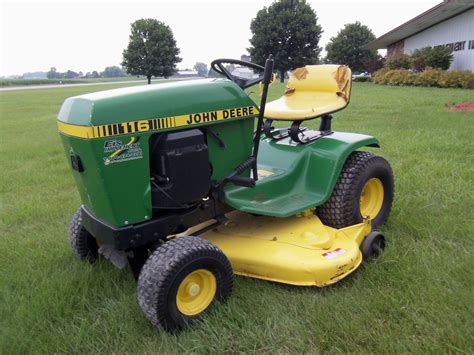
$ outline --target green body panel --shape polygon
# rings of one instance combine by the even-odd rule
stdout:
[[[225,143],[225,149],[221,148],[216,139],[208,135],[208,141],[209,156],[212,169],[212,180],[216,181],[220,181],[229,174],[232,170],[249,157],[252,151],[254,123],[254,119],[246,119],[213,126],[212,129]]]
[[[226,202],[234,208],[245,212],[278,217],[287,217],[322,204],[329,199],[347,157],[356,149],[366,146],[379,146],[378,142],[374,137],[358,134],[336,132],[308,144],[295,144],[288,138],[278,141],[273,141],[267,138],[262,138],[258,158],[259,178],[255,188],[248,188],[229,185],[226,189]]]
[[[115,227],[140,223],[159,216],[153,215],[150,180],[150,139],[153,135],[168,131],[177,131],[201,127],[206,134],[213,181],[220,181],[251,155],[256,110],[212,120],[204,122],[191,119],[194,114],[256,106],[253,102],[234,82],[218,79],[207,79],[122,89],[94,93],[67,99],[60,110],[59,120],[70,127],[62,130],[61,138],[69,160],[71,155],[79,156],[84,167],[84,172],[73,171],[83,204],[99,219]],[[233,208],[252,213],[281,217],[286,217],[324,203],[330,196],[345,161],[351,152],[363,146],[378,146],[378,141],[373,137],[357,134],[337,132],[308,144],[295,144],[289,138],[278,141],[262,138],[257,163],[262,174],[255,188],[238,187],[231,184],[226,185],[226,202]],[[133,133],[107,131],[108,136],[77,133],[77,129],[82,132],[91,130],[96,131],[105,125],[121,124],[126,125],[133,121],[159,119],[164,117],[173,118],[178,124],[174,127],[149,125],[146,131],[137,130]],[[215,134],[225,143],[225,147],[221,146]],[[109,159],[119,152],[117,161]],[[192,184],[192,170],[188,175]]]
[[[184,115],[192,113],[205,112],[240,107],[255,106],[254,102],[233,82],[223,79],[203,79],[123,88],[97,92],[69,98],[64,102],[57,118],[63,122],[83,126],[93,126],[133,121],[143,119]]]
[[[111,154],[104,153],[104,146],[107,139],[88,140],[61,135],[62,141],[69,158],[70,154],[73,153],[79,156],[84,167],[84,172],[72,171],[83,203],[98,218],[115,227],[141,222],[152,217],[149,168],[149,153],[147,146],[149,137],[141,136],[139,142],[142,155],[140,159],[132,160],[117,164],[104,165],[104,158]],[[124,136],[113,139],[124,144],[131,140],[131,136]]]
[[[115,227],[143,222],[152,218],[150,178],[150,163],[149,140],[152,135],[167,131],[178,131],[198,127],[207,126],[224,140],[226,145],[225,149],[220,148],[216,139],[207,133],[210,161],[213,169],[212,180],[220,180],[251,154],[254,122],[254,115],[242,118],[164,129],[157,131],[138,132],[103,138],[87,139],[60,134],[68,159],[72,153],[79,156],[84,167],[84,172],[73,171],[82,201],[97,218]],[[138,88],[127,88],[84,95],[67,99],[60,110],[59,121],[81,126],[93,126],[167,116],[181,115],[233,108],[255,106],[248,96],[235,84],[227,80],[211,79],[154,85]],[[106,164],[106,160],[116,149],[109,148],[130,143],[133,137],[134,141],[133,156],[116,163]]]

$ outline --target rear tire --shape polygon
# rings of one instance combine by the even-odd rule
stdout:
[[[143,267],[138,280],[137,291],[138,302],[148,320],[155,326],[160,326],[170,332],[178,331],[199,320],[213,308],[217,302],[224,302],[230,295],[233,287],[234,275],[230,262],[220,249],[209,241],[196,237],[178,237],[157,248],[148,259]]]
[[[339,229],[363,222],[363,217],[367,216],[371,218],[371,223],[374,228],[384,223],[387,219],[390,213],[394,195],[394,179],[392,170],[388,162],[383,158],[367,152],[355,151],[349,156],[344,165],[330,199],[317,209],[317,213],[323,223],[330,226]]]
[[[95,262],[98,258],[98,246],[96,240],[84,227],[82,223],[82,216],[81,207],[75,213],[70,223],[68,231],[68,237],[70,245],[76,257],[82,261],[87,261],[91,263]]]

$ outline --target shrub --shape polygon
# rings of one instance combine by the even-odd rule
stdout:
[[[400,54],[389,58],[385,61],[385,67],[389,69],[395,70],[396,69],[409,69],[411,65],[410,58],[408,55],[404,54]]]
[[[413,85],[414,79],[414,74],[409,71],[410,70],[402,69],[391,70],[387,68],[383,68],[375,73],[373,77],[373,82],[378,84],[393,85]]]
[[[447,72],[443,72],[439,83],[440,87],[451,88],[473,88],[469,86],[474,83],[474,73],[469,71],[451,71]]]
[[[416,71],[423,71],[427,67],[444,70],[448,70],[453,59],[453,56],[450,49],[445,46],[437,46],[435,47],[425,47],[420,49],[416,49],[413,53],[410,59],[411,61],[411,68]]]
[[[414,81],[414,85],[421,86],[426,86],[430,87],[435,86],[433,87],[439,86],[439,84],[443,71],[436,69],[430,68],[428,67],[422,72],[416,74],[415,77]]]
[[[373,74],[378,70],[384,67],[385,59],[380,56],[378,56],[378,58],[373,59],[364,64],[364,66],[365,70],[371,74]]]
[[[453,54],[451,53],[451,49],[445,46],[437,46],[428,51],[427,66],[443,70],[448,70],[450,66],[453,59]]]
[[[385,75],[391,70],[387,68],[383,68],[377,71],[376,71],[372,77],[372,81],[377,84],[387,84],[386,78]]]
[[[358,77],[354,78],[353,82],[368,82],[372,81],[372,78],[368,76],[364,77]]]
[[[428,55],[427,52],[432,48],[430,47],[424,47],[426,48],[416,49],[411,56],[410,61],[411,59],[411,67],[414,71],[419,72],[424,71],[427,66],[427,59]]]
[[[412,85],[413,83],[413,74],[409,71],[405,69],[396,69],[398,70],[393,70],[386,73],[385,75],[387,83],[387,84],[392,85]]]
[[[467,71],[445,71],[428,67],[425,71],[416,73],[409,70],[402,69],[392,70],[385,68],[378,70],[372,77],[374,83],[378,84],[393,85],[410,85],[447,88],[469,88],[474,89],[474,73]]]

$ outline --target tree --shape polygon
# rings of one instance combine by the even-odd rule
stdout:
[[[210,68],[210,70],[208,72],[208,78],[223,78],[223,75],[215,71],[214,69]]]
[[[102,73],[101,74],[102,77],[122,77],[126,75],[125,73],[120,67],[116,66],[109,66],[111,67],[106,67]]]
[[[378,55],[373,59],[372,59],[365,63],[364,68],[368,73],[373,74],[378,70],[384,67],[385,62],[385,58],[379,55]]]
[[[194,70],[196,70],[197,71],[199,76],[207,76],[208,72],[208,69],[206,64],[201,62],[196,62],[196,63],[194,66]]]
[[[305,0],[279,0],[267,7],[261,9],[251,23],[252,38],[250,40],[251,47],[248,50],[253,62],[263,66],[269,54],[272,54],[275,60],[275,68],[280,74],[280,78],[283,83],[285,74],[288,70],[303,66],[307,64],[313,64],[318,63],[321,49],[318,45],[322,31],[321,27],[317,22],[317,16],[313,9],[307,4]]]
[[[176,64],[182,60],[178,57],[179,51],[177,45],[170,27],[161,22],[154,19],[141,19],[132,23],[128,46],[123,52],[123,60],[122,65],[131,75],[142,75],[146,76],[148,80],[148,84],[150,84],[152,76],[162,76],[166,78],[174,73]]]
[[[335,37],[332,37],[326,47],[327,54],[326,61],[332,63],[346,64],[351,68],[353,72],[362,72],[364,69],[364,65],[370,61],[377,58],[377,51],[374,49],[367,49],[364,46],[376,38],[372,31],[366,26],[357,21],[352,24],[346,24],[343,29],[341,29]]]
[[[50,79],[54,79],[58,77],[58,73],[56,67],[52,67],[51,66],[50,71],[47,72],[47,78]]]
[[[71,70],[67,70],[66,74],[65,72],[64,74],[64,78],[71,79],[76,78],[80,75],[78,73]]]

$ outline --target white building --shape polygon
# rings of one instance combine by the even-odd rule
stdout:
[[[469,70],[474,71],[474,0],[445,0],[440,4],[432,8],[385,34],[375,40],[367,45],[368,48],[376,49],[387,48],[387,57],[395,56],[402,53],[410,55],[415,49],[419,49],[424,47],[447,46],[452,50],[453,56],[453,60],[450,69],[455,70]]]
[[[248,79],[253,79],[258,77],[259,75],[249,68],[245,67],[238,67],[234,69],[233,69],[231,73],[231,75],[232,75],[239,78]]]

